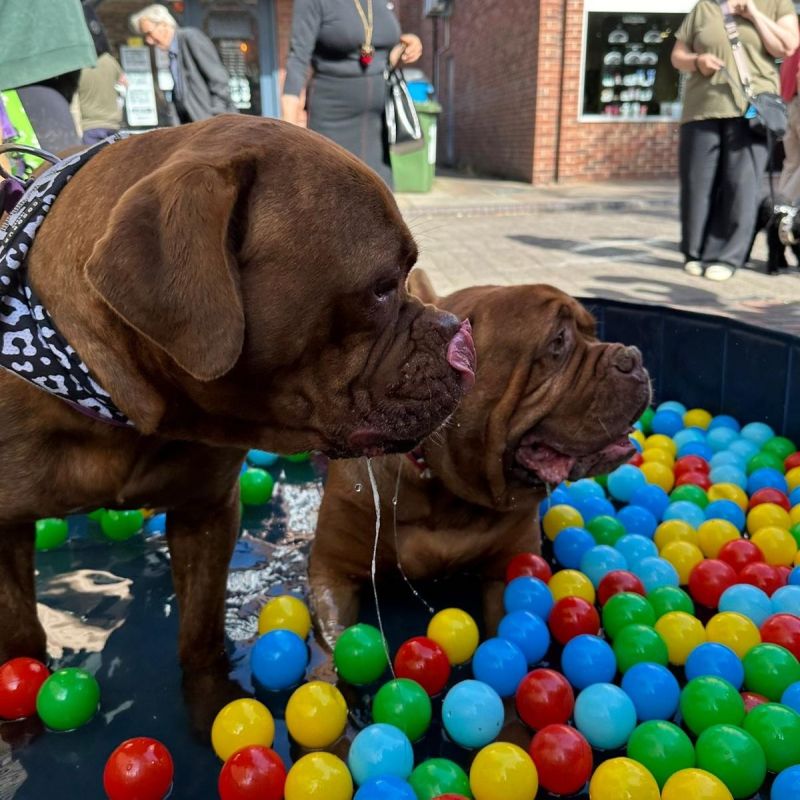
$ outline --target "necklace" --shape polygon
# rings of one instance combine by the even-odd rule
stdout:
[[[360,49],[360,55],[359,60],[362,66],[366,67],[372,62],[375,50],[372,44],[373,28],[373,0],[367,0],[367,12],[365,13],[360,0],[353,0],[364,29],[364,41]]]

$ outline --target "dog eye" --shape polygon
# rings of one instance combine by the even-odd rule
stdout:
[[[398,284],[396,279],[386,279],[378,282],[375,286],[373,291],[376,297],[380,300],[384,300],[397,289]]]
[[[551,353],[555,356],[560,355],[566,343],[566,332],[563,328],[551,341],[550,346]]]

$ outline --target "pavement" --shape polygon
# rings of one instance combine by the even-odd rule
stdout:
[[[430,194],[397,194],[398,203],[420,247],[419,265],[427,270],[440,296],[469,285],[490,284],[551,283],[573,295],[669,306],[732,317],[756,325],[800,335],[800,271],[796,268],[777,276],[765,275],[766,244],[763,233],[758,235],[751,264],[723,284],[685,275],[679,250],[678,191],[677,181],[612,182],[533,187],[524,183],[438,174]]]

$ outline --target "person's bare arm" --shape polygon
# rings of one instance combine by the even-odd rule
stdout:
[[[699,54],[691,50],[686,43],[679,40],[676,41],[671,54],[671,64],[677,69],[684,72],[692,72],[699,71],[707,78],[724,66],[722,60],[710,53],[705,53]]]
[[[735,0],[731,4],[731,12],[751,21],[755,27],[767,51],[775,58],[784,58],[793,54],[800,44],[800,28],[798,24],[798,18],[796,14],[785,15],[777,20],[773,20],[761,12],[752,0]]]

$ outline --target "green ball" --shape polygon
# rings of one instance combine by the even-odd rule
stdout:
[[[99,523],[106,512],[106,509],[100,508],[88,513],[87,515],[89,519]]]
[[[787,457],[798,450],[794,442],[786,437],[780,436],[775,436],[764,444],[761,451],[771,454],[779,458],[783,464]]]
[[[597,484],[605,489],[607,486],[607,479],[608,477],[606,473],[601,475],[597,475],[593,478]]]
[[[668,721],[652,720],[639,725],[632,733],[627,746],[628,757],[642,764],[653,774],[661,789],[670,776],[680,770],[694,767],[695,763],[694,747],[688,735],[676,725]]]
[[[52,673],[42,685],[38,693],[36,701],[37,713],[47,727],[53,730],[62,731],[75,729],[87,723],[97,711],[100,698],[100,688],[95,678],[85,670],[77,668],[65,668]]]
[[[655,411],[652,407],[648,407],[643,413],[639,419],[639,422],[642,428],[642,431],[646,436],[653,432],[651,426],[653,418],[655,415]]]
[[[708,728],[699,737],[696,744],[696,753],[697,767],[707,771],[719,778],[727,787],[736,800],[744,800],[750,797],[760,789],[766,777],[766,760],[764,752],[754,737],[741,728],[728,724],[719,724]]]
[[[611,596],[602,609],[602,625],[607,636],[612,639],[616,638],[625,627],[633,624],[653,626],[656,620],[655,612],[647,599],[638,594],[630,592],[624,592]]]
[[[647,599],[654,610],[657,620],[666,614],[675,611],[682,611],[694,616],[695,614],[695,606],[690,596],[682,589],[672,586],[663,586],[655,589],[647,594]]]
[[[645,662],[661,664],[665,667],[668,663],[668,650],[666,644],[658,632],[648,625],[634,624],[625,627],[618,634],[613,643],[613,649],[620,672],[624,673],[634,665]]]
[[[703,509],[709,504],[709,500],[705,491],[699,486],[691,484],[683,484],[672,491],[670,498],[670,502],[686,501],[691,502]]]
[[[298,453],[285,455],[282,457],[287,461],[294,463],[301,463],[305,462],[309,460],[311,454],[308,452],[302,452]]]
[[[746,654],[743,660],[745,675],[745,687],[750,691],[764,695],[770,700],[778,703],[787,687],[800,680],[800,664],[795,656],[785,648],[776,644],[764,643],[753,647]]]
[[[784,467],[783,460],[772,453],[761,451],[750,458],[747,463],[746,470],[748,475],[761,468],[768,467],[772,468],[784,473]]]
[[[274,479],[270,473],[260,468],[248,468],[240,477],[240,495],[242,503],[246,505],[262,505],[268,502],[272,496],[274,485]]]
[[[626,534],[626,529],[616,518],[606,515],[598,515],[590,520],[585,527],[593,536],[597,545],[603,545],[614,546],[619,539]]]
[[[714,676],[701,676],[689,681],[683,689],[680,698],[680,712],[686,726],[697,736],[712,726],[723,724],[740,726],[745,716],[744,700],[734,686],[724,679]]]
[[[342,679],[353,685],[361,685],[371,683],[379,679],[388,665],[388,660],[385,643],[379,629],[367,624],[359,623],[348,628],[341,634],[334,647],[334,662],[337,670]]]
[[[758,705],[746,715],[743,726],[744,730],[753,736],[765,752],[768,771],[777,773],[786,768],[800,764],[800,715],[794,709],[775,703]]]
[[[797,523],[790,528],[790,532],[793,537],[800,548],[800,523]]]
[[[130,538],[142,529],[144,518],[141,510],[126,510],[120,511],[110,510],[104,512],[100,520],[100,526],[102,531],[106,537],[114,541],[124,541]]]
[[[68,524],[65,519],[57,518],[46,518],[37,520],[35,527],[35,544],[36,550],[42,551],[52,549],[62,545],[68,540]]]
[[[372,708],[373,722],[393,725],[400,729],[413,742],[421,738],[429,728],[432,716],[432,710],[430,698],[423,688],[415,681],[401,678],[390,681],[380,688],[374,698]]]
[[[421,763],[414,769],[408,780],[418,800],[433,800],[441,795],[450,793],[462,795],[467,798],[473,797],[467,775],[462,768],[450,760],[442,758],[432,758]]]

